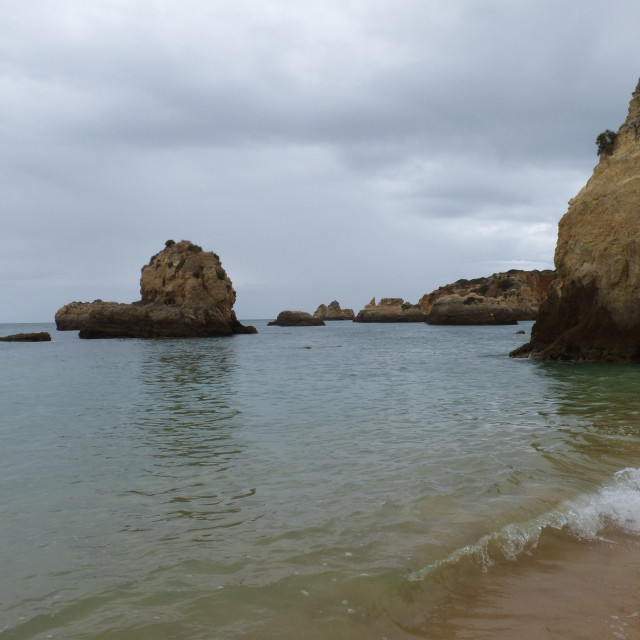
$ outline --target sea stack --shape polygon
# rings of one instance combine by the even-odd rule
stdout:
[[[640,362],[640,207],[640,81],[630,101],[628,116],[617,133],[607,132],[598,138],[600,160],[587,184],[569,203],[568,211],[560,221],[555,257],[557,277],[540,309],[539,317],[532,330],[531,341],[510,354],[514,357],[529,357],[542,360],[609,361]]]
[[[284,310],[278,314],[276,320],[269,322],[268,326],[296,327],[313,326],[325,326],[325,323],[322,318],[315,317],[308,312],[300,311]]]
[[[160,337],[194,337],[227,336],[236,333],[256,333],[255,328],[243,326],[237,319],[233,307],[237,294],[216,253],[203,251],[201,247],[186,240],[177,243],[169,239],[162,251],[152,257],[147,265],[143,267],[140,280],[141,301],[129,304],[97,300],[91,303],[83,302],[72,302],[59,309],[55,316],[57,330],[79,330],[80,338],[104,338],[127,337],[143,338]]]
[[[427,315],[419,305],[415,305],[409,302],[405,302],[402,298],[382,298],[377,304],[374,297],[355,317],[354,322],[369,323],[426,322]]]
[[[323,320],[335,321],[354,320],[355,316],[353,309],[342,309],[338,301],[334,299],[329,305],[320,304],[313,315],[315,318],[319,318]]]

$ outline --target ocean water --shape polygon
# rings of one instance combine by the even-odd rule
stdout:
[[[441,327],[418,324],[328,323],[326,327],[294,328],[266,327],[266,321],[252,321],[260,334],[216,339],[80,340],[74,332],[56,332],[53,325],[0,325],[0,335],[49,329],[52,343],[0,343],[0,639],[283,639],[405,640],[416,638],[640,638],[640,398],[640,366],[542,363],[508,359],[508,352],[526,341],[532,323],[500,327]]]

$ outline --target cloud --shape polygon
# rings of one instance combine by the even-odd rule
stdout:
[[[170,238],[186,238],[219,253],[238,290],[238,314],[272,316],[283,307],[310,308],[334,298],[359,308],[373,296],[396,295],[414,299],[448,281],[523,264],[545,268],[551,266],[557,221],[596,163],[594,136],[621,123],[637,77],[639,6],[630,1],[600,2],[476,0],[463,1],[367,0],[254,3],[246,0],[204,2],[98,0],[94,2],[25,0],[6,4],[0,12],[0,173],[5,250],[0,261],[4,305],[0,320],[52,319],[57,306],[77,298],[136,299],[140,267]]]

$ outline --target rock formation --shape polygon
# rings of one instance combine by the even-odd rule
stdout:
[[[470,294],[463,297],[457,294],[439,297],[432,305],[426,321],[430,324],[476,325],[517,324],[516,313],[501,300],[494,298],[488,298],[474,294]]]
[[[167,241],[165,249],[151,258],[149,264],[143,267],[140,281],[141,301],[129,304],[97,300],[92,303],[72,302],[59,309],[55,316],[57,330],[79,330],[80,338],[137,337],[187,337],[226,336],[235,333],[256,333],[256,328],[241,326],[233,310],[236,294],[218,256],[184,240],[180,242]]]
[[[610,148],[600,149],[600,160],[588,182],[569,204],[568,211],[560,221],[555,256],[557,278],[540,310],[539,318],[532,329],[531,342],[510,354],[517,357],[529,356],[535,359],[597,361],[640,361],[640,208],[640,81],[632,96],[627,118],[618,131]]]
[[[36,333],[24,333],[14,334],[2,337],[0,337],[0,341],[11,342],[32,342],[51,341],[51,335],[47,332],[38,332]]]
[[[341,309],[339,302],[335,300],[328,305],[320,304],[313,315],[314,317],[332,321],[339,320],[352,320],[356,317],[353,309]]]
[[[360,310],[355,319],[354,322],[377,322],[384,323],[407,322],[425,322],[428,316],[419,305],[414,305],[409,302],[404,302],[402,298],[382,298],[377,305],[374,297],[369,304],[365,305],[364,309]]]
[[[320,318],[314,317],[310,313],[302,311],[296,311],[286,310],[279,313],[276,320],[269,322],[267,326],[283,326],[287,327],[296,326],[325,326],[325,322]]]
[[[438,299],[455,294],[464,297],[473,294],[500,301],[514,312],[517,320],[535,320],[538,316],[540,304],[546,298],[549,287],[555,276],[553,271],[540,271],[536,270],[528,271],[513,269],[507,272],[497,273],[490,276],[471,279],[461,279],[454,283],[443,286],[422,297],[419,302],[425,313],[430,313],[433,305]]]

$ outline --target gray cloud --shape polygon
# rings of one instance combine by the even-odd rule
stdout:
[[[637,35],[640,7],[629,1],[600,2],[477,0],[306,2],[277,0],[259,5],[248,0],[179,3],[169,0],[137,3],[23,0],[0,8],[0,173],[5,250],[0,258],[0,281],[4,299],[0,320],[48,320],[59,306],[73,299],[136,299],[140,266],[170,238],[188,238],[220,254],[238,292],[237,310],[240,316],[272,316],[283,307],[312,308],[333,298],[358,309],[373,296],[398,295],[412,300],[445,282],[513,267],[551,267],[557,222],[595,164],[595,135],[622,122],[639,73]]]

